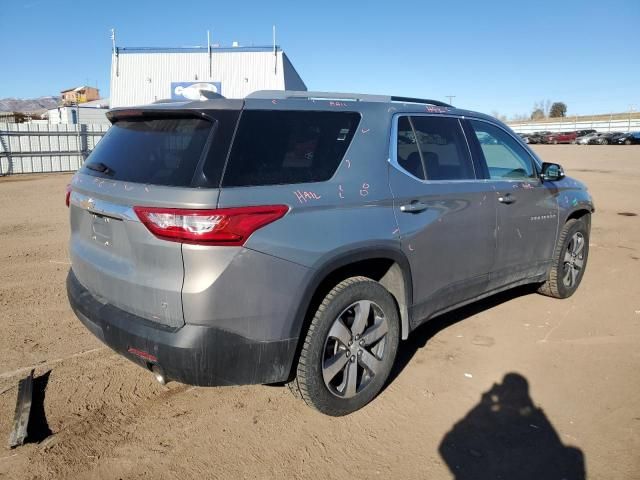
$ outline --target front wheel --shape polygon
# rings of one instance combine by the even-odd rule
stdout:
[[[589,224],[586,216],[581,218],[568,220],[561,231],[554,254],[553,261],[548,278],[539,288],[539,293],[556,298],[566,298],[575,293],[583,277],[586,268],[589,250]]]
[[[307,404],[328,415],[339,416],[351,413],[369,403],[382,389],[390,373],[397,351],[400,334],[398,310],[392,295],[379,283],[364,277],[351,277],[341,282],[327,294],[315,314],[308,331],[299,358],[296,378],[293,382],[293,389],[298,391]]]

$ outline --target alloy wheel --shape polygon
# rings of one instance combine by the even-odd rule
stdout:
[[[362,391],[382,369],[389,329],[388,321],[383,311],[376,303],[365,300],[361,300],[347,307],[334,321],[327,335],[323,352],[322,367],[322,373],[325,385],[332,394],[342,398],[349,398],[353,397]]]
[[[564,258],[563,276],[562,280],[564,285],[569,288],[573,287],[576,283],[579,275],[584,266],[584,254],[585,240],[584,235],[580,232],[576,232],[571,238],[565,251]]]

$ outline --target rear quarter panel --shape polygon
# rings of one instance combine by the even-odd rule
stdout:
[[[224,188],[220,191],[219,208],[249,205],[286,204],[291,209],[283,218],[256,231],[245,243],[244,247],[291,263],[291,278],[283,266],[269,270],[261,269],[262,281],[265,285],[283,283],[291,287],[290,296],[301,305],[308,298],[310,286],[317,280],[317,274],[336,259],[348,258],[352,254],[355,261],[361,259],[362,251],[391,250],[401,254],[398,229],[393,208],[393,201],[388,180],[388,146],[391,115],[386,104],[361,104],[357,106],[345,101],[318,100],[314,102],[288,100],[285,106],[302,110],[330,110],[357,111],[361,113],[361,120],[350,146],[332,178],[324,182],[299,184]],[[278,319],[284,323],[278,330],[298,336],[304,319],[296,309],[291,308],[286,318]],[[266,109],[278,109],[280,104],[265,100],[247,101],[247,108]],[[300,278],[300,266],[307,272]]]

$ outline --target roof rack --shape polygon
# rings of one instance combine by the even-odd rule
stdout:
[[[245,98],[252,99],[303,99],[314,100],[318,99],[325,100],[340,100],[353,101],[376,102],[398,102],[426,104],[445,107],[453,107],[450,105],[436,100],[420,99],[408,97],[351,93],[324,92],[314,91],[293,91],[271,90],[260,90],[250,94]]]
[[[377,101],[382,102],[389,101],[390,97],[386,96],[351,93],[323,92],[315,91],[292,91],[270,90],[261,90],[252,93],[245,98],[254,99],[294,99],[292,98],[315,100],[315,99],[330,100],[370,101]]]
[[[422,99],[410,97],[392,96],[391,101],[397,102],[412,103],[427,104],[437,106],[453,108],[452,105],[440,101],[429,99]]]

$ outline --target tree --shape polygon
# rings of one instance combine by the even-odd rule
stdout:
[[[503,122],[506,122],[507,120],[507,119],[506,115],[503,115],[498,112],[498,111],[495,110],[491,112],[491,116]]]
[[[545,118],[545,114],[543,109],[541,108],[535,108],[531,114],[530,117],[531,120],[541,120]]]
[[[566,104],[562,102],[554,102],[551,106],[550,112],[549,115],[551,118],[564,117],[566,116],[567,108]]]

